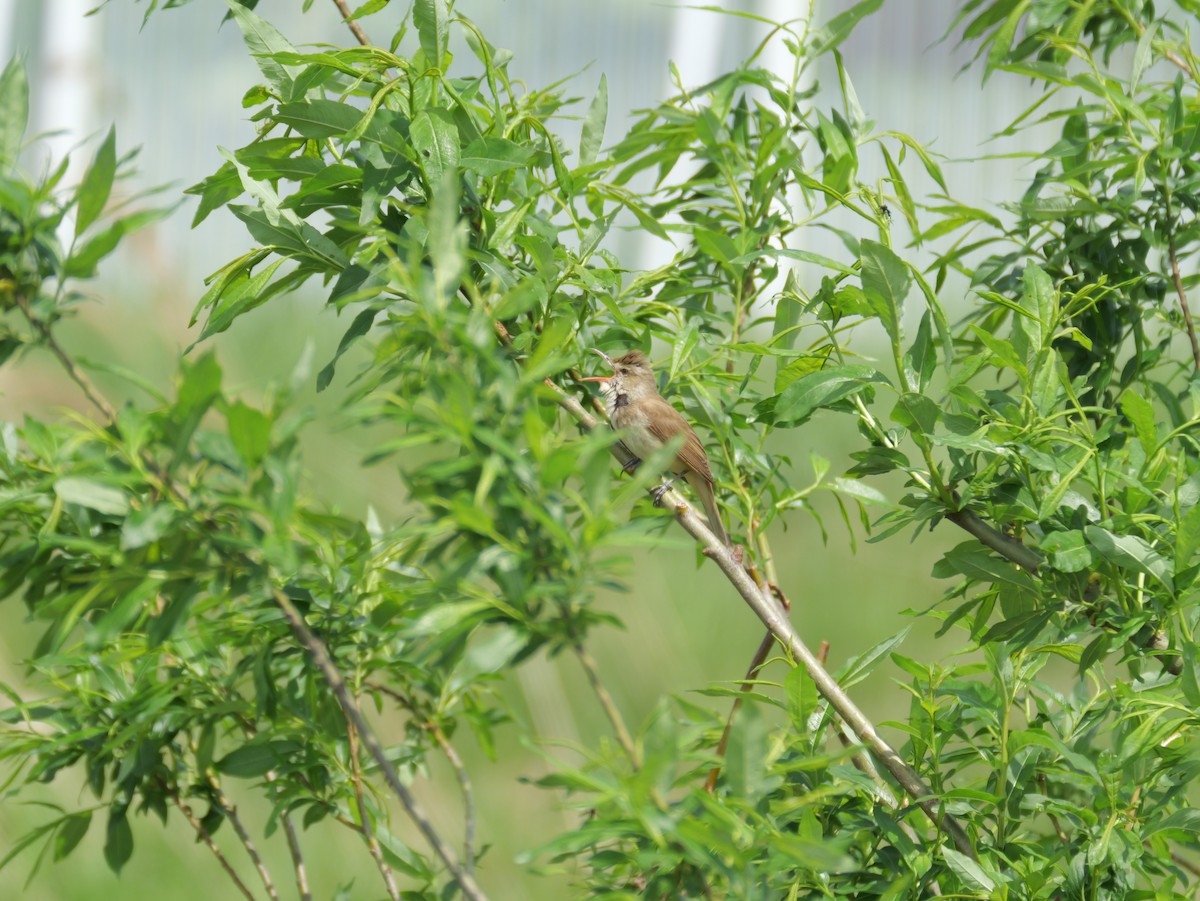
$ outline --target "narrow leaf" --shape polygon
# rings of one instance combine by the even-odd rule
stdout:
[[[0,78],[0,168],[14,164],[20,151],[28,123],[29,103],[29,93],[27,75],[22,61],[14,57],[9,62]]]
[[[77,207],[75,229],[76,238],[99,217],[109,198],[116,171],[115,127],[111,127],[96,156],[82,179],[76,194]]]
[[[599,83],[596,95],[593,99],[582,125],[579,153],[581,165],[589,165],[595,161],[603,141],[608,111],[608,93],[606,76],[602,74]]]

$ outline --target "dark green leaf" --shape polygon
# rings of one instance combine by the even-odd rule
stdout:
[[[251,778],[261,776],[285,763],[290,756],[300,750],[300,745],[291,740],[270,740],[242,746],[215,762],[214,766],[220,772],[238,778]]]
[[[133,847],[133,837],[125,809],[113,807],[110,811],[106,832],[106,838],[104,848],[104,855],[106,863],[113,872],[119,874],[122,868],[132,855]]]

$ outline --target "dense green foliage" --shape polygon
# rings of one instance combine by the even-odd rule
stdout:
[[[75,766],[84,770],[94,802],[46,821],[3,860],[32,845],[62,860],[98,820],[109,865],[118,871],[132,855],[131,815],[187,816],[200,837],[240,827],[230,795],[251,792],[268,799],[288,839],[327,817],[358,833],[380,877],[363,897],[443,898],[456,876],[420,839],[402,840],[385,764],[412,780],[470,736],[487,751],[506,719],[495,681],[535,654],[577,654],[610,712],[616,745],[543,781],[587,814],[533,857],[571,865],[580,897],[1186,898],[1200,866],[1196,799],[1200,513],[1200,356],[1185,294],[1197,282],[1200,67],[1188,41],[1195,3],[967,1],[949,30],[977,48],[983,77],[1032,79],[1044,94],[1008,131],[1050,122],[1059,130],[1023,195],[987,211],[956,202],[937,160],[906,135],[876,130],[856,100],[839,46],[881,0],[861,2],[821,26],[762,24],[764,43],[782,42],[796,65],[771,73],[756,59],[646,111],[615,143],[606,143],[607,84],[584,106],[577,148],[555,135],[564,95],[515,84],[504,52],[444,0],[418,0],[403,24],[396,3],[363,3],[361,23],[396,32],[388,44],[299,50],[251,7],[228,3],[263,78],[244,95],[256,136],[199,185],[197,219],[233,213],[249,233],[251,249],[213,275],[196,311],[200,331],[172,392],[113,409],[54,336],[81,280],[154,210],[120,217],[107,207],[119,161],[111,132],[76,189],[20,172],[28,90],[17,62],[0,78],[0,354],[11,367],[32,347],[55,352],[96,408],[96,419],[5,424],[0,449],[0,597],[20,598],[43,629],[25,686],[8,686],[0,754],[10,766],[9,795]],[[775,687],[758,683],[736,721],[716,792],[704,791],[721,724],[707,708],[669,701],[641,734],[629,737],[586,650],[589,635],[609,622],[590,605],[596,586],[620,583],[624,551],[671,524],[643,500],[633,524],[622,513],[654,478],[614,479],[611,431],[577,429],[563,398],[585,400],[589,348],[642,348],[661,361],[664,389],[704,432],[731,531],[745,542],[747,561],[775,580],[768,528],[828,492],[850,525],[892,542],[927,529],[962,530],[962,542],[931,565],[950,587],[923,615],[941,619],[945,654],[925,661],[901,654],[901,635],[848,661],[837,675],[847,689],[887,658],[903,668],[912,702],[899,750],[970,837],[964,850],[840,743],[838,720],[800,666]],[[367,460],[396,468],[412,506],[403,522],[356,521],[308,503],[295,440],[304,419],[281,388],[261,410],[229,394],[205,339],[305,285],[347,315],[346,335],[315,381],[353,383],[349,416],[380,438]],[[817,417],[851,417],[862,440],[839,476],[817,450],[815,481],[803,489],[777,438]],[[381,758],[313,655],[317,641],[375,724],[406,724]],[[630,228],[665,243],[670,264],[640,272],[615,256],[613,236]],[[458,863],[488,891],[488,868],[469,834]],[[355,342],[371,342],[370,364],[352,374],[338,360]],[[806,250],[817,231],[838,237],[838,256]],[[866,158],[888,175],[873,187],[859,180]],[[833,75],[836,103],[813,82],[818,68]]]

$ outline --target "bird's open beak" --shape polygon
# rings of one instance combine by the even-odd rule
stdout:
[[[601,351],[593,347],[592,352],[598,354],[615,372],[615,365],[612,359]],[[594,377],[587,377],[580,380],[587,382],[607,382],[614,376],[596,376]]]

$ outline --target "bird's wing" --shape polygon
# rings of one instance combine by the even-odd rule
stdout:
[[[713,479],[705,452],[695,432],[685,418],[665,399],[659,397],[642,401],[653,406],[646,411],[649,431],[663,443],[680,434],[684,435],[684,441],[677,453],[677,458],[680,463],[698,473],[711,484]]]

